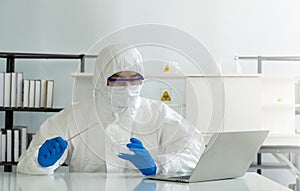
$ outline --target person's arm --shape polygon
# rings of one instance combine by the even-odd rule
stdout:
[[[171,109],[167,109],[165,115],[165,121],[162,127],[160,141],[161,139],[161,154],[154,156],[153,157],[157,165],[157,174],[171,174],[180,172],[184,173],[187,172],[191,172],[195,167],[203,152],[205,148],[205,144],[202,135],[199,130],[194,127],[194,126]]]
[[[67,148],[63,153],[61,157],[52,165],[47,167],[43,167],[38,161],[39,150],[46,140],[56,137],[60,137],[64,138],[66,130],[66,123],[64,119],[64,112],[61,112],[46,120],[40,128],[36,134],[29,147],[26,151],[21,157],[17,166],[17,172],[28,174],[51,174],[62,164],[63,164],[67,157]]]
[[[185,146],[185,148],[181,148],[183,147],[179,144],[186,144],[189,138],[191,137],[187,137],[183,138],[185,140],[178,140],[173,142],[171,147],[175,147],[180,148],[177,150],[173,148],[166,148],[165,150],[165,154],[158,155],[154,156],[154,159],[157,165],[157,174],[168,174],[181,173],[192,172],[200,158],[204,150],[205,146],[203,142],[202,143],[202,138],[201,134],[197,132],[190,142],[190,143]]]

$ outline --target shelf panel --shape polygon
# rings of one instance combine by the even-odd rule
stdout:
[[[262,107],[263,109],[267,109],[267,108],[271,109],[280,108],[295,108],[299,107],[299,104],[295,104],[279,103],[274,103],[272,104],[263,104]]]
[[[0,58],[6,58],[11,57],[9,58],[28,59],[80,59],[85,55],[81,54],[52,54],[34,53],[24,53],[6,52],[0,52]]]
[[[71,73],[71,76],[74,77],[87,77],[92,78],[94,74],[93,73],[89,73],[81,72],[83,73],[78,72],[76,73]]]
[[[17,165],[19,163],[17,162],[0,162],[0,165]]]
[[[0,111],[23,111],[38,112],[58,112],[62,110],[64,108],[29,108],[13,107],[0,107]]]
[[[259,169],[288,169],[291,168],[287,165],[273,164],[264,164],[260,165],[252,164],[251,163],[250,168]]]
[[[0,166],[13,166],[18,164],[18,162],[0,162]],[[60,166],[69,166],[65,163],[64,163]]]
[[[169,103],[163,102],[170,107],[186,107],[186,104],[179,104],[173,103]]]
[[[145,74],[145,78],[147,79],[156,78],[162,79],[161,78],[165,79],[166,78],[184,78],[188,77],[182,74],[172,73],[158,73],[156,74]],[[79,73],[72,73],[71,76],[74,77],[93,77],[94,74],[92,73],[81,73],[77,72]]]

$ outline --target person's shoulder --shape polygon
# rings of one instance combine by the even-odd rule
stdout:
[[[82,102],[78,103],[72,103],[72,104],[67,106],[64,108],[59,112],[52,116],[55,117],[64,117],[74,113],[74,111],[79,110],[81,110],[88,105],[87,102]]]
[[[72,108],[72,104],[71,106],[68,106],[64,108],[60,111],[57,113],[53,115],[49,118],[48,117],[49,120],[52,119],[60,118],[65,117],[70,113],[73,113],[71,112]]]

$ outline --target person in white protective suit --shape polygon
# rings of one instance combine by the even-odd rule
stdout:
[[[204,150],[205,146],[201,133],[190,123],[164,103],[139,96],[143,84],[144,74],[141,55],[136,48],[123,45],[112,45],[103,49],[99,54],[96,61],[93,82],[95,89],[91,98],[65,109],[46,120],[41,126],[26,152],[21,157],[17,167],[17,172],[28,174],[52,174],[63,162],[69,166],[70,171],[83,172],[117,172],[140,171],[143,175],[167,174],[192,171]],[[124,143],[128,143],[125,147],[121,147]]]

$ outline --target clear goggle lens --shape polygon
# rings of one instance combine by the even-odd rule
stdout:
[[[123,86],[138,85],[142,84],[142,83],[144,79],[144,77],[140,76],[142,77],[134,78],[116,78],[110,77],[106,80],[108,81],[108,86]]]

